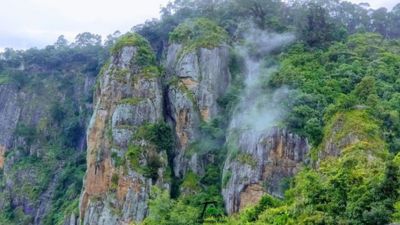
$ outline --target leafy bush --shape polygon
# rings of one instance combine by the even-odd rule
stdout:
[[[128,151],[126,152],[126,156],[133,168],[139,170],[141,165],[140,164],[140,160],[142,151],[141,147],[136,145],[130,144],[128,147]]]
[[[308,137],[314,145],[318,145],[322,140],[323,128],[327,122],[336,112],[350,110],[354,108],[366,108],[377,119],[384,123],[385,139],[389,144],[392,151],[396,151],[396,137],[399,131],[396,127],[399,123],[393,110],[399,109],[389,102],[396,101],[396,74],[400,71],[398,63],[400,59],[397,55],[400,51],[400,44],[383,40],[381,35],[366,33],[349,36],[346,41],[333,43],[330,47],[321,50],[311,49],[301,44],[295,44],[285,53],[280,58],[281,69],[273,75],[270,83],[272,87],[287,85],[296,90],[289,98],[290,100],[287,105],[288,114],[285,120],[288,127],[297,133]]]
[[[21,123],[19,123],[16,128],[15,132],[15,136],[16,135],[20,137],[23,137],[28,145],[30,145],[35,139],[37,134],[36,129],[35,127]]]
[[[139,127],[135,136],[136,139],[143,139],[150,142],[152,144],[154,144],[159,152],[163,151],[167,151],[168,154],[172,149],[174,141],[173,140],[172,132],[171,128],[165,123],[163,122],[159,122],[157,123],[149,123]]]
[[[128,33],[119,38],[112,48],[111,49],[111,53],[114,55],[121,51],[123,47],[129,46],[133,46],[137,48],[137,52],[135,56],[135,63],[136,63],[143,68],[144,67],[148,66],[152,66],[156,64],[155,56],[148,41],[140,35],[135,33]]]
[[[180,43],[184,45],[187,50],[191,50],[201,48],[212,48],[217,47],[222,44],[228,42],[228,36],[226,31],[210,20],[203,18],[197,18],[188,20],[178,26],[175,30],[170,33],[170,42],[175,43]]]

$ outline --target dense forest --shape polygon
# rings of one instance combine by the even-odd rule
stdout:
[[[61,35],[54,44],[41,49],[14,50],[9,48],[0,54],[0,107],[7,108],[14,97],[21,103],[21,115],[15,119],[15,130],[10,128],[8,114],[0,108],[0,124],[5,132],[0,132],[0,224],[125,224],[121,222],[92,222],[84,220],[85,195],[90,178],[90,143],[86,143],[86,133],[91,131],[90,117],[100,111],[95,102],[113,102],[105,97],[110,77],[126,85],[131,81],[124,80],[129,72],[116,67],[125,64],[117,61],[126,46],[136,46],[138,54],[132,61],[136,64],[132,69],[150,92],[159,84],[163,116],[139,125],[118,124],[118,129],[135,129],[123,153],[118,153],[116,144],[105,144],[98,148],[111,149],[109,156],[113,170],[107,191],[113,197],[91,196],[93,204],[109,201],[117,206],[113,199],[119,196],[123,176],[132,173],[151,183],[145,217],[138,216],[128,223],[150,225],[229,224],[233,225],[256,224],[388,224],[400,221],[400,95],[400,3],[390,10],[385,8],[371,9],[368,5],[336,0],[176,0],[161,9],[161,17],[133,27],[130,33],[122,34],[118,31],[102,40],[101,36],[87,32],[79,34],[71,44]],[[295,174],[285,175],[276,187],[267,182],[261,185],[264,190],[260,202],[232,211],[227,210],[227,194],[235,181],[235,171],[229,169],[236,162],[254,170],[259,165],[252,154],[241,149],[240,133],[257,130],[253,124],[264,125],[264,121],[306,142],[310,148]],[[229,79],[225,92],[216,99],[219,114],[209,119],[200,119],[193,140],[189,139],[183,159],[179,158],[179,117],[174,117],[175,102],[183,98],[175,94],[181,91],[193,108],[201,108],[197,100],[198,90],[191,93],[192,83],[187,84],[184,76],[177,78],[168,66],[171,49],[175,45],[182,46],[175,55],[182,58],[193,53],[200,55],[209,50],[226,48]],[[144,110],[147,92],[139,89],[140,97],[126,96],[116,101],[115,105],[140,105],[146,115],[152,112]],[[178,164],[193,156],[203,160],[199,170],[175,168]],[[239,112],[256,108],[261,112],[250,122]],[[249,65],[260,66],[255,84],[247,81],[252,72]],[[125,207],[113,206],[111,214],[125,219]],[[103,127],[105,140],[116,140],[113,128]],[[94,157],[97,169],[107,154],[103,151]],[[247,128],[237,127],[243,117]],[[120,86],[122,95],[129,92]],[[256,102],[252,106],[249,99]]]

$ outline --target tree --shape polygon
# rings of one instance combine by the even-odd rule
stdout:
[[[281,5],[281,1],[277,0],[236,0],[233,2],[234,8],[238,14],[244,18],[252,18],[254,23],[261,29],[269,28],[267,26],[268,22],[272,19],[276,19],[279,14],[279,9]]]
[[[58,37],[56,42],[54,44],[55,48],[64,48],[68,47],[68,40],[64,37],[66,36],[62,35]]]
[[[399,38],[400,36],[400,3],[393,8],[389,15],[389,19],[388,17],[389,23],[389,36],[393,38]]]
[[[121,32],[118,30],[116,31],[112,34],[108,35],[106,40],[105,41],[104,45],[109,48],[110,47],[112,47],[116,42],[121,35]]]
[[[100,46],[102,42],[101,41],[101,36],[96,34],[94,34],[87,32],[86,32],[78,34],[75,38],[75,41],[72,46],[79,47],[98,46]]]
[[[388,35],[388,26],[387,28],[388,20],[388,16],[387,9],[385,8],[380,8],[372,12],[371,18],[372,26],[373,27],[372,31],[375,32],[382,34],[385,37],[389,36]]]
[[[301,35],[303,40],[309,45],[313,47],[319,47],[333,41],[334,31],[334,26],[329,20],[328,12],[320,5],[314,3],[310,3],[307,10],[306,15],[305,23],[301,29]]]

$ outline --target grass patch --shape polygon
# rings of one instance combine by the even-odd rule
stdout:
[[[9,76],[2,74],[0,76],[0,85],[6,84],[10,82],[10,80]]]
[[[257,163],[257,160],[255,159],[254,158],[251,154],[245,153],[239,153],[237,156],[237,161],[241,163],[241,164],[245,164],[249,165],[253,168],[256,167]]]
[[[125,98],[119,101],[119,104],[134,105],[138,105],[143,99],[135,97],[131,98]]]

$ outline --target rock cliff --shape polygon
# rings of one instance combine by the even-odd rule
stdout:
[[[135,221],[142,221],[147,214],[147,203],[152,185],[156,185],[168,189],[167,176],[167,156],[166,149],[161,149],[153,143],[147,135],[152,127],[163,120],[163,102],[162,89],[160,81],[160,73],[153,63],[153,55],[147,42],[137,35],[129,35],[124,38],[130,43],[122,46],[114,52],[109,64],[105,66],[99,78],[95,96],[95,109],[87,133],[87,170],[80,202],[80,217],[83,224],[97,225],[104,224],[128,224]]]
[[[305,160],[308,150],[307,140],[280,128],[265,128],[262,122],[262,133],[259,129],[225,130],[229,119],[228,112],[221,108],[220,100],[224,98],[232,85],[230,66],[231,48],[226,41],[224,32],[219,31],[221,37],[208,40],[209,36],[194,36],[189,40],[172,37],[163,62],[164,72],[159,68],[149,43],[138,34],[126,34],[119,39],[111,50],[111,58],[102,68],[96,82],[94,76],[83,76],[67,77],[37,92],[10,84],[0,85],[0,121],[4,128],[0,133],[0,167],[3,171],[0,204],[0,209],[16,208],[27,215],[27,224],[50,223],[56,221],[45,217],[52,208],[53,196],[62,194],[59,189],[75,171],[84,161],[69,150],[81,152],[86,149],[86,170],[79,202],[75,200],[77,196],[72,197],[68,212],[64,217],[64,225],[118,225],[142,222],[148,215],[151,190],[154,186],[172,192],[181,182],[180,193],[194,193],[183,188],[199,185],[202,178],[215,181],[214,191],[219,194],[221,168],[223,172],[222,193],[227,213],[233,213],[259,201],[265,193],[282,196],[284,180],[294,175]],[[47,148],[55,148],[55,142],[48,142],[59,136],[64,136],[54,153],[45,152]],[[45,101],[44,92],[54,93],[55,101]],[[201,20],[196,26],[212,27],[212,32],[219,29]],[[24,194],[26,184],[39,190]],[[72,82],[71,88],[59,91],[64,83]],[[216,151],[223,150],[226,145],[229,150],[227,157]],[[89,100],[92,87],[95,88],[93,105]],[[205,132],[216,132],[218,137],[206,137]],[[179,26],[173,35],[179,36],[179,29],[189,29]],[[213,139],[211,144],[198,146],[200,142],[207,142]],[[57,160],[61,155],[72,155],[62,160]],[[268,97],[255,102],[264,104]],[[203,191],[204,187],[195,187],[196,191]],[[264,91],[257,87],[256,95]],[[23,188],[12,191],[22,183]],[[74,189],[81,188],[80,184],[75,184]],[[71,104],[63,107],[60,102],[67,103]],[[83,131],[87,125],[86,139]],[[222,125],[217,122],[224,121]]]
[[[13,73],[21,79],[0,84],[0,179],[0,211],[13,215],[19,214],[25,224],[43,224],[43,221],[52,209],[57,186],[62,182],[60,174],[66,164],[73,164],[83,152],[85,148],[84,134],[87,116],[91,114],[91,103],[86,101],[91,95],[91,89],[95,81],[95,76],[83,73],[81,64],[75,65],[75,71],[67,67],[61,72],[54,69],[44,68],[29,64]],[[66,102],[70,108],[57,104],[57,102]],[[58,157],[63,154],[68,156]],[[74,191],[70,190],[73,196]],[[57,117],[62,114],[62,118]],[[65,185],[69,185],[68,180]]]
[[[262,196],[267,193],[278,197],[282,197],[284,187],[286,179],[295,175],[306,159],[309,148],[307,140],[287,131],[288,130],[277,128],[272,128],[262,132],[250,130],[231,134],[227,144],[234,150],[230,152],[224,166],[222,195],[223,195],[226,209],[229,214],[237,212],[244,208],[258,203]]]
[[[174,152],[175,156],[173,163],[174,172],[176,177],[182,177],[189,170],[199,174],[203,174],[205,161],[196,154],[189,156],[188,151],[191,144],[199,139],[199,130],[201,123],[208,122],[217,117],[221,111],[216,101],[224,95],[230,83],[229,60],[229,47],[225,45],[213,48],[200,48],[189,51],[185,51],[184,46],[180,44],[171,44],[168,50],[166,62],[166,68],[168,75],[168,115],[173,125],[176,136],[176,147]]]

